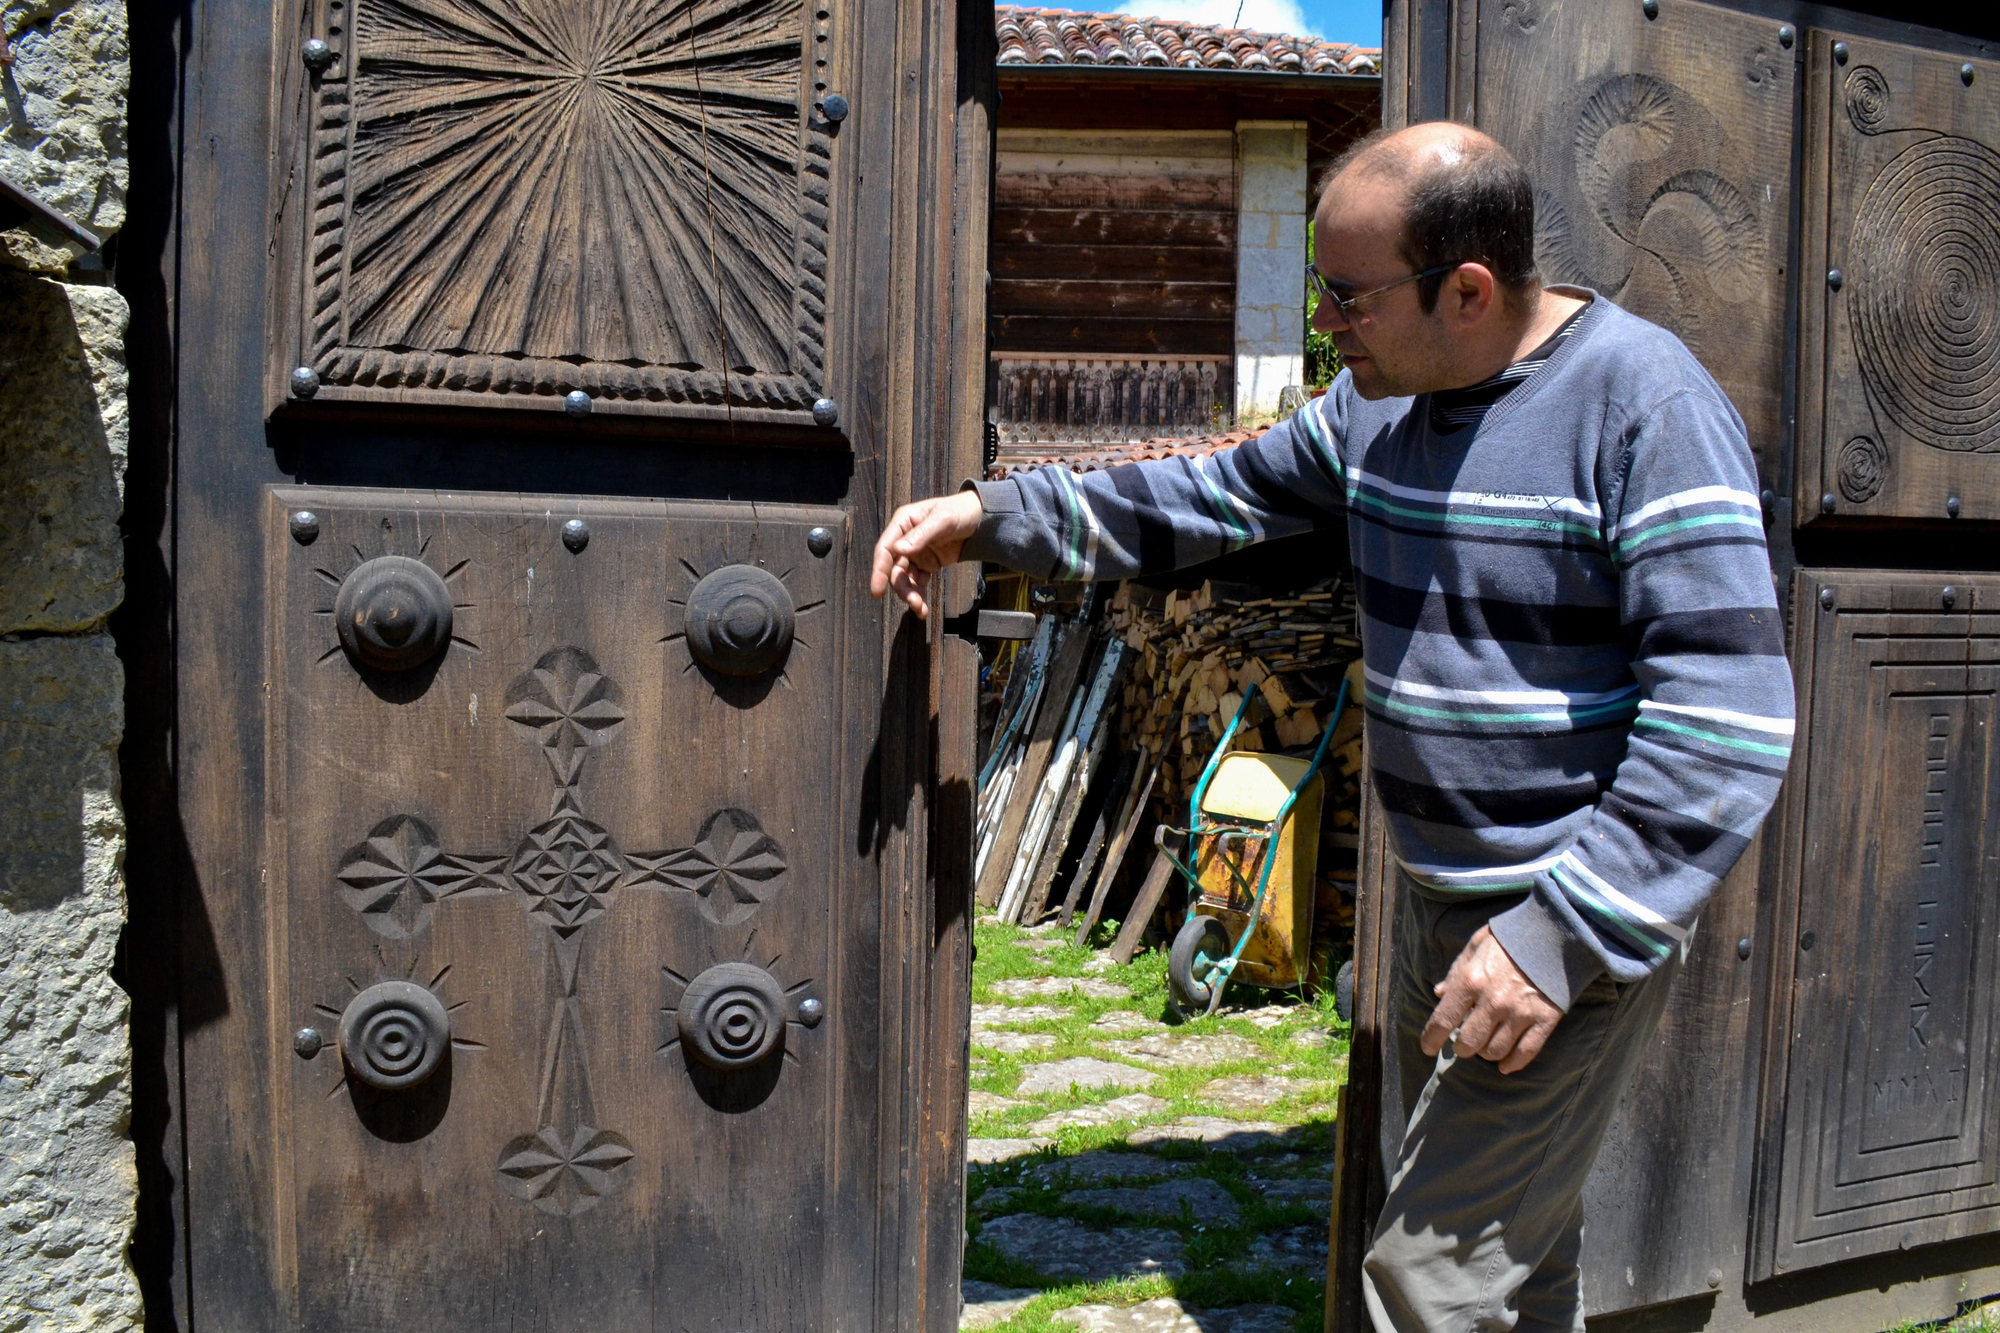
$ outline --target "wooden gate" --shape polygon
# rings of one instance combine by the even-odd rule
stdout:
[[[1538,260],[1547,280],[1586,284],[1682,336],[1743,414],[1758,464],[1775,571],[1800,689],[1800,741],[1781,806],[1706,911],[1654,1047],[1626,1096],[1586,1193],[1585,1300],[1592,1319],[1677,1302],[1676,1326],[1722,1328],[1837,1300],[1855,1327],[1949,1314],[1955,1301],[2000,1289],[1996,1248],[1922,1248],[2000,1231],[2000,1053],[1992,1033],[2000,858],[1985,830],[2000,814],[1991,732],[1996,541],[2000,480],[2000,71],[1992,63],[1995,19],[1937,6],[1863,6],[1868,12],[1759,0],[1714,4],[1693,0],[1391,0],[1385,42],[1385,124],[1451,117],[1486,129],[1524,160],[1536,182]],[[1395,918],[1379,839],[1364,868],[1353,1098],[1329,1327],[1359,1329],[1358,1266],[1403,1122],[1387,1035],[1386,977]],[[1913,26],[1912,16],[1982,28],[1976,36]]]
[[[316,0],[280,7],[202,0],[187,29],[181,157],[176,525],[182,892],[185,1326],[197,1329],[952,1329],[957,1325],[967,983],[972,650],[942,618],[927,627],[867,598],[865,552],[890,505],[950,485],[976,466],[984,373],[983,288],[992,26],[983,9],[852,0],[606,5],[574,0]]]

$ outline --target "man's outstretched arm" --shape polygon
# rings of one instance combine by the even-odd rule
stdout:
[[[1053,581],[1095,581],[1158,573],[1195,564],[1264,540],[1310,531],[1338,514],[1346,502],[1346,477],[1339,450],[1344,383],[1254,441],[1204,457],[1180,455],[1080,475],[1054,465],[902,507],[891,518],[876,546],[870,589],[877,597],[893,590],[920,616],[926,615],[929,581],[939,568],[962,559],[990,560]]]

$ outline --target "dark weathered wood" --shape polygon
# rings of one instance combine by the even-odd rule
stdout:
[[[995,351],[1100,353],[1227,354],[1234,350],[1234,323],[1232,319],[1189,320],[1095,317],[1074,318],[1019,315],[993,318],[992,346]]]
[[[1326,1290],[1322,1326],[1324,1333],[1336,1333],[1337,1313],[1353,1300],[1352,1294],[1342,1289],[1351,1280],[1343,1268],[1340,1257],[1341,1250],[1343,1186],[1347,1157],[1346,1145],[1349,1127],[1350,1083],[1344,1081],[1336,1094],[1332,1152],[1332,1182],[1328,1234],[1328,1260],[1325,1275]]]
[[[1774,942],[1790,1013],[1784,1104],[1773,1227],[1757,1252],[1754,1272],[1771,1274],[1988,1231],[2000,1224],[2000,1189],[1992,1148],[2000,1131],[2000,1040],[1991,1003],[2000,975],[1994,940],[1996,828],[2000,828],[2000,746],[1994,745],[1993,703],[2000,680],[2000,580],[1987,576],[1801,570],[1799,636],[1813,638],[1812,675],[1802,680],[1804,841],[1795,879],[1780,890],[1797,905],[1794,935]]]
[[[1354,947],[1355,981],[1341,1159],[1337,1171],[1338,1190],[1332,1210],[1337,1223],[1330,1245],[1326,1327],[1336,1333],[1364,1333],[1370,1324],[1361,1299],[1361,1268],[1386,1189],[1385,1169],[1402,1137],[1404,1118],[1397,1068],[1392,1058],[1393,1027],[1392,992],[1395,917],[1399,892],[1399,873],[1389,852],[1372,783],[1362,783],[1362,843],[1358,867]]]
[[[1022,256],[1028,263],[1050,248],[1068,246],[1139,247],[1185,247],[1204,250],[1226,249],[1233,253],[1236,219],[1233,208],[1198,209],[1190,207],[1155,210],[1039,207],[1032,203],[995,206],[992,235],[995,252],[1021,257],[1020,246],[1036,247]]]
[[[1035,867],[1020,920],[1023,925],[1037,924],[1046,912],[1048,900],[1094,774],[1101,763],[1112,732],[1113,710],[1106,708],[1087,738],[1080,734],[1077,739],[1081,751]]]
[[[1002,172],[996,184],[996,205],[1044,208],[1159,210],[1168,208],[1231,209],[1235,207],[1235,183],[1229,175],[1100,176],[1042,171]]]
[[[1118,316],[1166,320],[1234,319],[1234,280],[1225,283],[1181,281],[1151,282],[1056,278],[1029,279],[995,279],[991,295],[991,307],[998,318],[1026,315],[1069,317]]]
[[[1051,245],[1032,242],[994,247],[992,271],[996,280],[1090,279],[1100,281],[1133,281],[1235,284],[1235,261],[1232,247],[1221,245],[1105,244]]]
[[[1146,929],[1171,877],[1176,873],[1171,859],[1162,851],[1156,851],[1154,861],[1110,950],[1111,958],[1122,965],[1128,963],[1136,952]]]
[[[1103,790],[1100,806],[1079,856],[1059,913],[1058,922],[1061,928],[1068,929],[1073,923],[1077,907],[1092,876],[1108,835],[1114,832],[1122,804],[1136,773],[1140,755],[1136,751],[1125,756]]]
[[[1145,780],[1129,795],[1120,816],[1115,837],[1107,851],[1090,898],[1088,907],[1077,927],[1073,942],[1080,947],[1086,942],[1102,911],[1104,903],[1138,829],[1143,824],[1149,798],[1160,771],[1160,758],[1145,752],[1140,759],[1146,770]]]
[[[1092,642],[1087,627],[1072,624],[1053,654],[1033,730],[1008,800],[1008,806],[977,887],[977,901],[988,908],[998,903],[1013,868],[1019,840],[1067,715],[1070,694],[1078,688],[1078,677]]]
[[[1989,457],[2000,443],[2000,344],[1971,330],[1993,321],[1997,296],[1991,282],[1960,284],[1969,273],[1992,273],[2000,262],[2000,111],[1991,95],[2000,63],[1814,28],[1806,34],[1807,128],[1805,271],[1814,279],[1800,283],[1800,455],[1794,504],[1803,524],[1847,517],[2000,520],[2000,477]],[[1837,41],[1847,54],[1843,63],[1832,56]]]

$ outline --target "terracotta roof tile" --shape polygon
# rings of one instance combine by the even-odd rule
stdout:
[[[1381,60],[1380,49],[1190,22],[1120,14],[996,5],[999,65],[1131,66],[1317,74],[1378,74]]]
[[[1154,460],[1175,455],[1203,456],[1237,446],[1264,433],[1268,426],[1203,437],[1171,439],[1151,439],[1138,442],[1083,446],[1065,452],[1061,446],[1032,446],[1002,449],[999,458],[988,471],[988,479],[996,479],[1046,466],[1065,466],[1078,474],[1100,470],[1130,462]]]

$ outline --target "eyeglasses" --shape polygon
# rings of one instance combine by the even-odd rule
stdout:
[[[1332,289],[1310,258],[1305,265],[1309,287],[1322,299],[1331,301],[1336,307],[1344,323],[1355,324],[1359,319],[1358,308],[1362,302],[1405,284],[1449,272],[1461,266],[1465,260],[1437,266],[1411,274],[1372,290],[1349,297],[1344,297]]]

